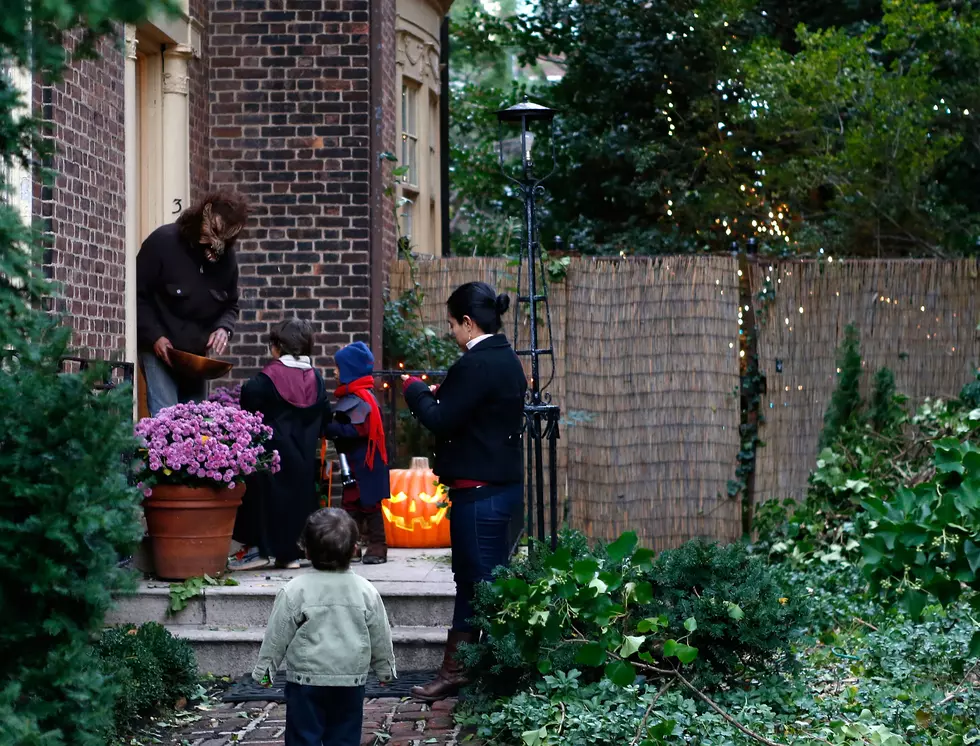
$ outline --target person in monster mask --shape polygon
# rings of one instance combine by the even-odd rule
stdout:
[[[222,355],[226,350],[239,316],[238,267],[234,247],[248,218],[248,205],[243,197],[231,192],[216,192],[206,196],[172,223],[156,228],[143,243],[136,260],[137,334],[139,362],[146,382],[147,406],[151,415],[178,403],[200,401],[206,397],[206,380],[181,377],[172,368],[169,353],[175,349],[198,355]]]

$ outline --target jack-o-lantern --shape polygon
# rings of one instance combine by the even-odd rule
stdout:
[[[427,458],[413,458],[410,469],[391,469],[390,474],[390,499],[383,500],[382,509],[385,521],[385,533],[388,546],[402,548],[447,548],[451,546],[448,513],[448,496],[429,466]]]

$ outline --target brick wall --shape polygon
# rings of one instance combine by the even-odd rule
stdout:
[[[236,377],[245,377],[259,368],[266,356],[265,339],[271,325],[290,314],[311,319],[318,333],[320,365],[326,367],[335,349],[355,339],[370,340],[370,181],[369,0],[213,0],[210,16],[211,186],[234,188],[251,197],[254,215],[249,231],[239,245],[242,318],[230,351],[237,364]]]
[[[189,84],[189,144],[190,166],[190,198],[193,203],[210,190],[209,126],[209,106],[208,35],[209,0],[190,0],[189,6],[191,18],[200,21],[203,26],[201,41],[201,59],[191,59],[188,66]]]
[[[50,244],[44,256],[45,272],[61,285],[61,295],[55,306],[71,316],[75,345],[87,356],[122,359],[125,348],[125,265],[124,55],[115,39],[105,39],[99,46],[100,60],[75,62],[65,71],[64,81],[55,86],[39,85],[41,115],[51,123],[50,136],[57,150],[50,165],[57,174],[53,185],[40,188],[34,210],[43,219]]]

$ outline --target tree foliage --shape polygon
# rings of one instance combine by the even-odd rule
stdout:
[[[606,0],[584,3],[542,0],[514,13],[495,16],[472,7],[454,18],[453,59],[471,72],[453,89],[453,133],[464,133],[466,146],[454,152],[453,189],[458,204],[479,205],[478,233],[457,230],[453,237],[470,253],[507,252],[504,227],[514,207],[496,200],[506,193],[489,169],[497,137],[492,110],[513,101],[524,89],[561,112],[557,132],[557,174],[547,183],[548,199],[542,211],[543,236],[564,235],[580,250],[598,253],[665,253],[728,249],[751,238],[766,253],[892,256],[945,256],[973,252],[980,233],[980,208],[974,187],[980,165],[979,80],[971,73],[980,63],[980,41],[974,1],[939,5],[911,0],[781,3],[770,0]],[[474,74],[495,52],[512,54],[520,71],[546,58],[563,69],[561,80],[528,82],[515,75],[505,87],[496,66],[488,79]],[[550,158],[549,137],[536,138],[537,162]]]

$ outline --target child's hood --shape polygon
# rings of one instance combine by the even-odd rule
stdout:
[[[291,405],[299,407],[309,407],[316,402],[318,395],[318,388],[316,372],[312,367],[308,368],[289,367],[279,359],[268,364],[262,372],[271,379],[280,396]]]

